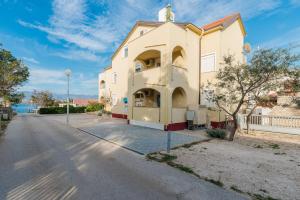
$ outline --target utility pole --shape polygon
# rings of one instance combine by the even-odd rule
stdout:
[[[66,69],[68,70],[65,70],[65,74],[67,77],[67,112],[66,123],[69,124],[69,109],[70,99],[69,94],[70,96],[69,91],[69,85],[71,73],[72,73],[70,69]]]

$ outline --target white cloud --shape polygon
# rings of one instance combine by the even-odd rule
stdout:
[[[99,61],[99,53],[107,52],[111,53],[122,41],[130,29],[137,20],[156,20],[159,9],[168,3],[168,1],[148,0],[141,1],[135,0],[128,0],[121,2],[117,1],[101,0],[88,1],[86,0],[54,0],[52,4],[53,13],[50,17],[47,24],[31,23],[19,20],[19,24],[23,26],[40,30],[48,34],[47,38],[54,43],[63,45],[67,50],[53,53],[57,56],[73,60],[78,60]],[[200,26],[235,12],[240,12],[245,20],[264,14],[271,14],[281,9],[279,7],[283,4],[283,0],[251,0],[247,1],[241,0],[217,0],[213,1],[207,0],[177,0],[173,2],[177,21],[185,21],[192,22]],[[300,0],[289,0],[290,6],[296,6],[300,4]],[[92,11],[91,7],[96,8],[97,12]]]
[[[45,68],[40,67],[38,68],[34,68],[30,69],[30,77],[28,82],[24,86],[19,89],[22,91],[43,90],[47,90],[55,93],[66,93],[67,80],[63,69],[57,70],[52,70]],[[97,74],[93,74],[81,73],[73,72],[71,76],[70,83],[70,92],[73,94],[83,94],[87,95],[89,94],[93,95],[97,94]]]
[[[138,20],[156,20],[159,9],[166,5],[169,1],[165,0],[161,1],[157,0],[145,0],[141,1],[135,0],[118,1],[102,0],[86,1],[88,0],[54,0],[52,4],[53,13],[50,17],[47,24],[43,24],[31,23],[20,20],[18,21],[20,25],[40,30],[48,34],[48,39],[54,43],[65,42],[73,46],[82,50],[88,50],[87,55],[92,51],[96,53],[111,52],[117,47],[133,25]],[[177,0],[173,2],[177,21],[187,21],[195,23],[197,25],[202,25],[234,12],[240,12],[246,20],[278,8],[282,2],[281,0],[251,0],[247,1],[241,0],[217,0],[213,1],[207,0]],[[298,0],[290,0],[292,4],[297,4]],[[90,60],[95,58],[89,57]]]
[[[40,62],[35,59],[34,58],[22,57],[22,59],[28,62],[35,64],[40,64],[38,63]]]
[[[33,68],[35,69],[30,69],[30,72],[29,85],[34,85],[38,86],[40,84],[54,84],[56,85],[65,84],[65,78],[64,71],[54,70],[47,69],[43,68]]]
[[[233,13],[240,12],[242,16],[246,20],[259,15],[268,11],[272,11],[280,6],[281,2],[280,0],[263,0],[265,1],[257,0],[247,0],[249,1],[241,0],[218,0],[214,1],[206,0],[178,0],[174,1],[176,17],[177,18],[192,22],[199,26]]]
[[[54,0],[52,6],[53,14],[48,21],[48,25],[26,22],[22,20],[18,20],[18,23],[23,26],[39,30],[48,34],[48,38],[56,43],[60,40],[76,46],[80,48],[98,52],[112,51],[128,31],[131,26],[140,18],[147,17],[149,20],[149,16],[156,18],[156,13],[159,7],[156,1],[146,0],[142,2],[133,0],[127,0],[127,4],[114,1],[105,0],[97,1],[97,5],[89,5],[86,0]],[[98,6],[98,10],[102,13],[93,13],[90,8],[98,5],[102,5],[102,11]]]
[[[75,60],[84,60],[96,62],[100,62],[100,56],[99,56],[94,53],[89,51],[75,50],[66,50],[68,51],[57,52],[52,55],[55,55],[66,59]]]

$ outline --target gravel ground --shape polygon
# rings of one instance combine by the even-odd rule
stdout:
[[[240,190],[254,194],[259,194],[266,197],[269,196],[278,199],[295,200],[300,198],[300,159],[299,155],[300,149],[300,136],[280,134],[258,133],[246,135],[238,135],[234,142],[216,139],[187,148],[182,148],[171,151],[171,154],[178,157],[174,162],[190,167],[196,173],[203,177],[220,181],[224,184],[225,188],[236,188]]]

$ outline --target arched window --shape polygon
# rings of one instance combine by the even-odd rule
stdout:
[[[103,80],[101,80],[100,85],[100,89],[104,89],[106,85],[105,86],[105,81]]]

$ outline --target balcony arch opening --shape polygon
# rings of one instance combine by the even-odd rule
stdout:
[[[178,87],[173,91],[172,96],[172,107],[175,108],[186,108],[187,106],[187,97],[186,93],[183,88],[179,87]]]
[[[185,53],[184,49],[180,46],[177,46],[173,49],[172,54],[172,65],[179,67],[185,67]]]
[[[143,88],[145,89],[141,89],[135,92],[133,96],[134,96],[134,106],[137,107],[151,107],[156,108],[160,107],[160,92],[157,91],[153,89],[149,88]]]
[[[135,72],[139,72],[153,68],[162,66],[161,65],[161,55],[160,51],[156,50],[148,50],[138,55],[135,60]]]

